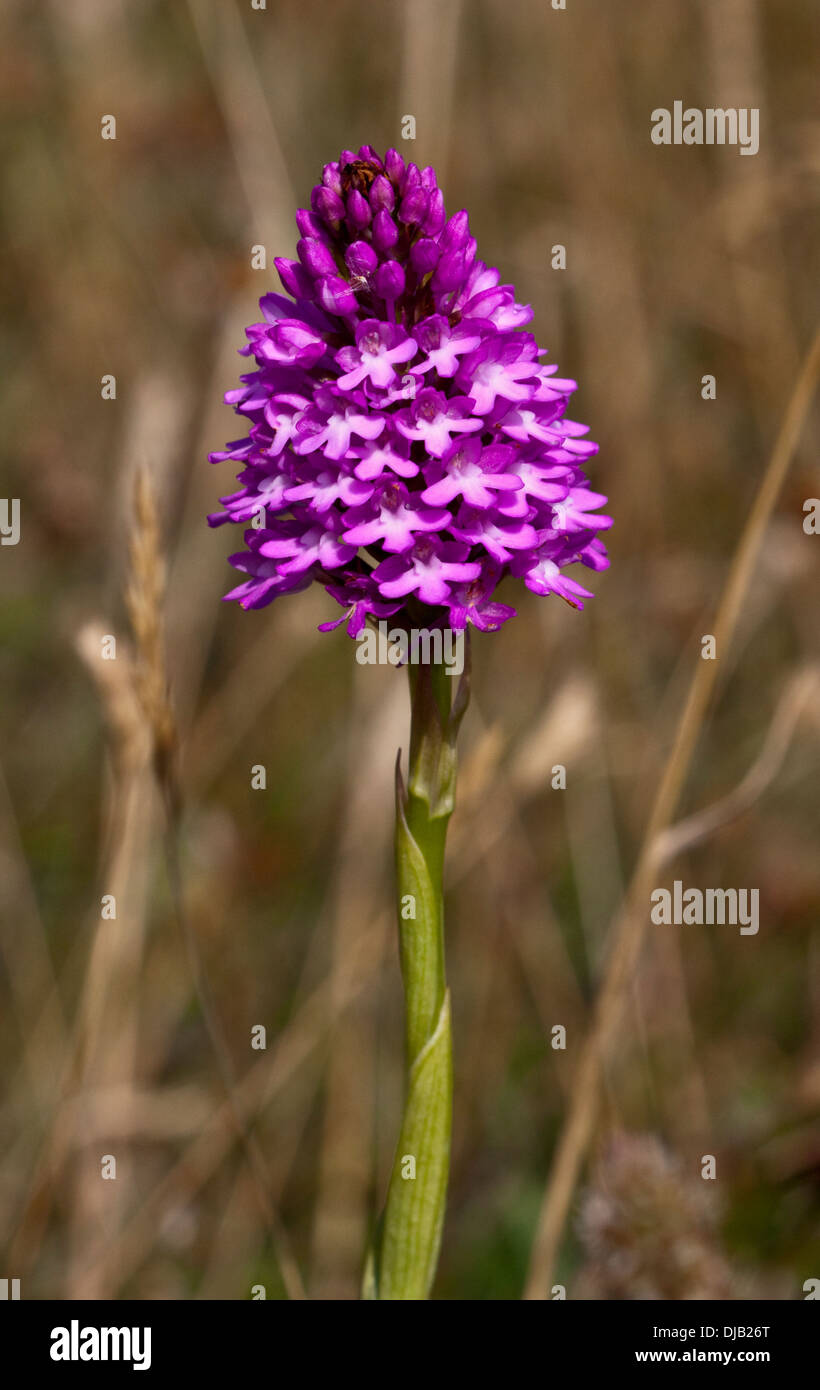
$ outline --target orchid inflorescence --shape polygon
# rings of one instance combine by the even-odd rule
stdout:
[[[298,260],[275,260],[286,294],[268,293],[259,301],[264,320],[247,328],[248,345],[239,350],[258,364],[225,399],[249,422],[249,434],[209,457],[241,461],[240,490],[222,499],[224,509],[209,518],[211,524],[248,523],[245,549],[229,559],[247,578],[226,596],[254,609],[318,581],[344,610],[341,618],[320,625],[326,631],[346,621],[349,635],[358,637],[367,621],[397,615],[433,626],[497,630],[516,610],[493,597],[500,581],[511,573],[537,594],[555,593],[579,609],[590,592],[564,571],[576,562],[598,571],[609,563],[598,533],[612,524],[598,509],[607,499],[591,489],[581,465],[598,450],[584,427],[564,415],[576,381],[557,377],[531,333],[522,331],[533,310],[516,302],[514,289],[479,259],[464,210],[447,219],[434,169],[407,164],[393,148],[382,159],[367,145],[327,165],[306,209],[298,211]]]

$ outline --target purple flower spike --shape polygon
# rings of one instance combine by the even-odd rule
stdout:
[[[407,165],[395,149],[380,158],[368,145],[327,164],[306,208],[298,211],[296,258],[275,260],[285,293],[267,293],[260,302],[261,321],[250,326],[242,353],[256,364],[225,397],[245,422],[247,436],[210,455],[212,462],[237,461],[240,490],[226,496],[208,523],[252,525],[244,532],[246,549],[230,558],[244,581],[225,597],[255,609],[317,581],[344,611],[321,627],[325,632],[342,625],[357,638],[368,622],[396,615],[396,624],[498,630],[516,611],[494,597],[499,584],[511,575],[536,595],[556,594],[577,609],[591,594],[565,570],[578,563],[597,573],[610,563],[600,534],[613,524],[582,468],[598,448],[566,413],[576,381],[559,376],[525,326],[533,316],[495,269],[480,261],[465,210],[447,218],[434,169]]]

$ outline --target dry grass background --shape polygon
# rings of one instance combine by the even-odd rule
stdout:
[[[400,116],[418,120],[410,158],[438,165],[449,210],[468,207],[481,252],[534,305],[537,336],[581,386],[572,407],[602,445],[592,478],[612,499],[612,565],[585,614],[522,594],[518,621],[474,644],[475,676],[449,860],[448,935],[456,1046],[456,1131],[451,1197],[437,1297],[480,1299],[543,1297],[556,1279],[572,1294],[797,1298],[820,1269],[820,856],[819,539],[803,534],[803,499],[819,494],[816,401],[820,207],[819,14],[809,0],[570,0],[564,13],[539,0],[270,0],[264,13],[232,0],[7,0],[0,23],[4,161],[3,495],[22,499],[21,543],[2,549],[0,812],[0,1233],[3,1275],[23,1278],[23,1297],[245,1298],[261,1282],[269,1297],[354,1298],[367,1231],[382,1198],[401,1102],[401,1001],[390,902],[391,772],[408,721],[404,682],[393,670],[357,667],[347,638],[317,634],[329,600],[308,591],[254,615],[220,603],[234,539],[203,524],[233,475],[204,461],[234,430],[220,394],[236,381],[243,330],[276,273],[250,270],[250,246],[290,255],[299,207],[324,162],[344,146],[400,144]],[[645,885],[758,886],[762,930],[752,939],[724,927],[646,930]],[[652,146],[649,113],[675,101],[761,108],[761,152]],[[701,1154],[718,1159],[709,1212],[701,1212]],[[725,634],[714,669],[699,660],[702,633]],[[100,116],[117,115],[117,142],[100,140]],[[101,635],[117,636],[117,662],[100,661]],[[100,400],[100,376],[117,375],[117,401]],[[250,790],[250,768],[266,765],[267,791]],[[716,374],[717,400],[700,399],[702,374]],[[566,244],[568,270],[551,270],[551,247]],[[117,1157],[117,1181],[100,1179],[103,1154]],[[551,789],[553,764],[567,765],[567,790]],[[106,893],[117,897],[116,922],[99,917]],[[550,1048],[554,1025],[567,1028],[566,1052]],[[255,1024],[267,1027],[266,1051],[250,1048]],[[664,1255],[678,1240],[697,1263]]]

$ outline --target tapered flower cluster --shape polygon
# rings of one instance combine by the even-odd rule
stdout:
[[[583,426],[565,417],[575,381],[559,378],[530,333],[522,331],[533,315],[479,258],[464,210],[447,219],[434,169],[407,165],[394,149],[381,158],[366,145],[327,165],[306,209],[298,212],[298,260],[275,261],[287,296],[270,292],[259,301],[263,320],[247,329],[248,345],[240,350],[257,364],[225,398],[248,423],[248,435],[209,457],[241,462],[240,490],[222,499],[224,509],[209,517],[210,524],[246,523],[246,549],[230,559],[246,580],[225,597],[255,609],[318,580],[345,611],[324,630],[346,623],[355,638],[368,620],[394,616],[408,625],[497,628],[516,611],[493,598],[500,580],[512,573],[537,594],[555,593],[579,609],[590,592],[564,571],[577,561],[596,571],[609,564],[599,533],[612,523],[597,510],[607,499],[591,489],[581,465],[598,450]]]

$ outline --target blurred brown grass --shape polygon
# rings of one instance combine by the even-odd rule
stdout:
[[[391,773],[408,715],[401,676],[355,665],[347,638],[317,634],[329,601],[308,591],[255,616],[221,604],[233,539],[203,522],[233,478],[204,460],[235,428],[220,395],[236,381],[243,330],[276,273],[250,270],[250,246],[290,255],[294,216],[323,163],[345,146],[398,144],[403,113],[418,120],[411,158],[440,168],[449,210],[468,206],[481,253],[534,305],[537,336],[580,386],[572,411],[602,444],[591,475],[612,502],[612,564],[584,615],[518,592],[519,619],[474,645],[475,676],[449,860],[448,935],[457,1060],[454,1170],[438,1297],[520,1298],[557,1140],[573,1101],[602,968],[701,649],[820,316],[820,125],[815,96],[820,17],[808,0],[570,2],[564,13],[536,0],[269,1],[264,13],[232,0],[10,3],[0,19],[4,154],[3,437],[10,442],[0,493],[22,499],[21,543],[3,549],[0,762],[0,1215],[4,1275],[22,1277],[24,1297],[246,1298],[259,1282],[270,1296],[355,1297],[365,1239],[383,1192],[401,1104],[401,1002],[390,905]],[[802,532],[803,501],[818,492],[816,401],[810,408],[758,555],[676,813],[706,830],[679,836],[655,882],[760,887],[761,933],[751,939],[724,928],[649,930],[603,1061],[603,1094],[591,1150],[605,1164],[610,1135],[652,1132],[695,1180],[703,1152],[717,1155],[720,1251],[738,1292],[796,1298],[820,1260],[820,1033],[817,656],[819,541]],[[158,792],[125,595],[133,569],[134,483],[148,472],[157,506],[154,661],[160,629],[174,716],[181,813],[174,829]],[[674,101],[761,108],[761,152],[652,146],[649,113]],[[584,1292],[576,1188],[554,1278]],[[196,988],[165,852],[176,835],[180,890],[208,1003]],[[117,115],[117,141],[100,140],[100,116]],[[117,635],[117,662],[99,660],[103,635]],[[100,400],[102,374],[117,375],[117,401]],[[553,244],[567,245],[567,271],[551,270]],[[703,374],[717,376],[717,400],[700,399]],[[116,895],[117,920],[100,919],[102,895]],[[99,1177],[104,1154],[117,1156],[117,1181]],[[262,763],[268,788],[251,790],[250,767]],[[551,788],[556,763],[567,765],[567,790]],[[556,1024],[567,1028],[566,1052],[549,1046]],[[251,1049],[256,1024],[267,1027],[267,1050]]]

